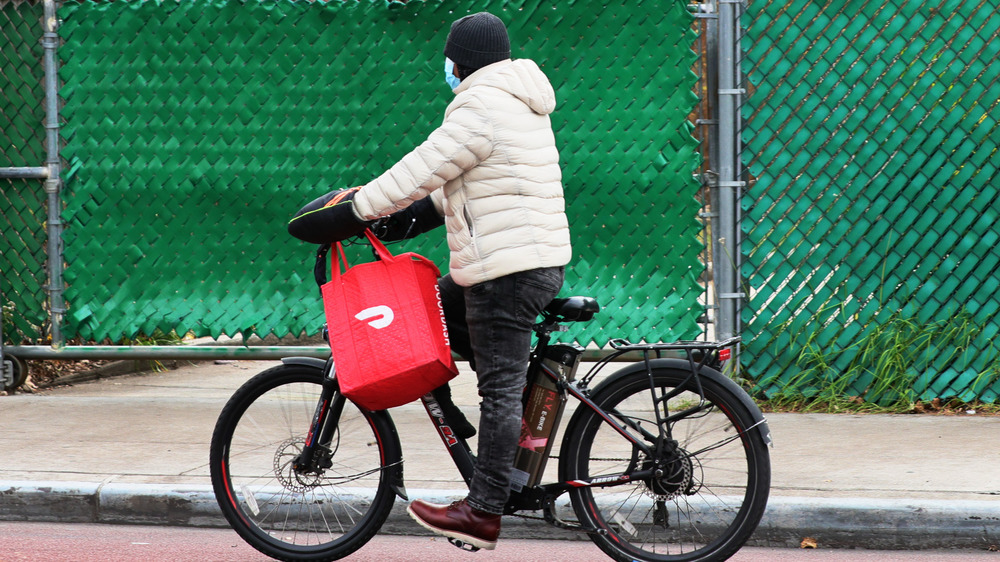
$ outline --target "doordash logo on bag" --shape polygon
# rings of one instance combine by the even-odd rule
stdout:
[[[358,313],[355,318],[361,321],[372,319],[368,324],[375,329],[381,329],[390,325],[394,318],[394,313],[390,307],[383,305],[371,307]]]

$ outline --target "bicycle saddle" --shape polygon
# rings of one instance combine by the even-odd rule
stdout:
[[[564,298],[557,298],[551,301],[549,305],[545,308],[545,313],[557,317],[558,321],[587,321],[593,318],[596,313],[600,311],[600,306],[595,298],[579,296]]]

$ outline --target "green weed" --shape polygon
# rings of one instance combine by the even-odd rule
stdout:
[[[127,341],[127,345],[140,346],[153,346],[180,345],[183,339],[172,329],[168,334],[158,328],[150,335],[140,333]],[[169,369],[159,360],[151,360],[149,363],[151,369],[157,372],[163,372]]]
[[[5,301],[2,306],[2,315],[0,315],[0,320],[2,320],[2,325],[4,329],[8,329],[8,327],[12,326],[15,309],[15,305],[9,301]]]
[[[824,333],[822,327],[809,331],[796,331],[789,320],[780,329],[790,337],[786,349],[795,350],[793,365],[796,373],[780,378],[775,376],[759,381],[756,389],[759,395],[765,388],[770,388],[765,399],[771,409],[811,412],[914,412],[921,396],[929,390],[930,381],[926,374],[939,372],[950,365],[967,371],[972,355],[984,353],[992,359],[989,367],[979,372],[963,400],[975,401],[1000,378],[1000,368],[991,342],[986,350],[976,350],[973,345],[979,329],[970,314],[961,312],[945,320],[927,322],[895,312],[885,321],[866,326],[860,339],[845,347],[837,348],[835,343],[822,344],[819,339]]]

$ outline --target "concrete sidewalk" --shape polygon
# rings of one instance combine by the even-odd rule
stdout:
[[[28,394],[0,397],[0,520],[18,520],[197,525],[225,525],[211,491],[207,461],[209,444],[216,418],[232,392],[250,377],[279,361],[231,361],[188,365],[174,371],[121,376]],[[849,415],[769,414],[768,419],[773,435],[771,501],[754,541],[758,544],[797,546],[804,537],[815,538],[821,547],[907,548],[987,548],[1000,544],[1000,417],[909,415]],[[406,486],[411,496],[440,500],[464,496],[464,485],[455,467],[442,456],[442,445],[419,402],[391,410],[404,449]],[[478,400],[474,374],[465,370],[453,383],[456,401],[476,422]],[[403,502],[398,500],[384,532],[424,534],[407,518]],[[506,518],[505,529],[516,526],[520,535],[552,538],[554,529],[541,522]]]

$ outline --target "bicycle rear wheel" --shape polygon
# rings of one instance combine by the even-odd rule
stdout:
[[[560,471],[563,482],[618,475],[659,467],[660,476],[608,487],[590,486],[570,490],[573,507],[582,525],[601,530],[589,536],[606,554],[619,561],[715,561],[727,559],[744,545],[764,514],[770,485],[770,466],[768,450],[761,431],[753,428],[756,419],[746,404],[738,398],[739,387],[721,375],[717,377],[699,377],[706,408],[668,424],[675,450],[657,455],[645,454],[583,403],[568,424],[560,455]],[[592,399],[615,420],[634,427],[628,431],[652,447],[658,434],[650,381],[645,368],[633,368],[614,375],[595,389]],[[656,396],[675,390],[681,391],[668,402],[671,415],[696,405],[702,400],[690,378],[690,369],[670,360],[654,360],[652,372]]]
[[[344,557],[361,547],[378,531],[391,509],[395,495],[389,483],[390,475],[383,468],[387,439],[396,434],[384,412],[373,414],[346,403],[329,446],[329,466],[321,474],[296,472],[291,461],[300,453],[321,396],[323,373],[321,369],[302,365],[282,365],[263,372],[246,382],[231,398],[220,415],[211,441],[210,468],[214,492],[225,517],[244,540],[263,553],[282,560],[332,560]]]

